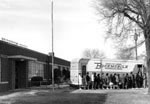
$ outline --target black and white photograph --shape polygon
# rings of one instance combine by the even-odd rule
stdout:
[[[149,87],[150,79],[150,0],[0,0],[0,104],[150,104],[150,85]]]

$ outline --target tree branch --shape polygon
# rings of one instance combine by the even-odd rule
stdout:
[[[124,12],[123,11],[124,16],[128,18],[134,22],[137,23],[137,24],[142,30],[144,27],[141,22],[136,20],[135,18],[130,16],[128,13]]]

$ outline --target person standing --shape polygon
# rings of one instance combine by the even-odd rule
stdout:
[[[147,77],[145,72],[143,75],[143,87],[146,88],[147,86]]]
[[[88,72],[87,71],[86,77],[87,89],[89,89],[90,83],[90,77]]]
[[[101,73],[101,82],[102,88],[103,90],[105,86],[104,83],[105,85],[105,80],[104,73]]]
[[[135,79],[135,77],[133,73],[131,71],[130,75],[131,73],[131,81],[132,79],[131,87],[134,88],[135,88],[135,82],[136,84]]]
[[[136,84],[137,88],[140,88],[140,80],[139,71],[136,75]]]
[[[123,73],[120,80],[121,80],[121,88],[124,89],[125,87],[125,75]]]
[[[105,78],[106,84],[106,89],[108,89],[109,85],[109,75],[110,74],[106,73],[106,78],[105,76],[106,80]]]
[[[113,78],[112,74],[110,74],[109,79],[109,86],[111,90],[113,87],[113,83],[112,78]]]
[[[110,82],[114,82],[112,80],[113,75],[112,77],[112,74],[110,74],[109,79]]]
[[[138,88],[137,79],[137,73],[134,73],[135,80],[134,84],[135,82],[135,88]]]
[[[100,89],[104,88],[103,87],[103,82],[102,73],[100,76]]]
[[[91,80],[92,90],[94,87],[94,73],[92,73],[91,76]]]
[[[115,89],[116,83],[116,76],[115,78],[116,74],[115,72],[114,75],[112,77],[113,88]]]
[[[143,76],[141,71],[139,77],[140,75],[140,88],[144,87],[143,86]]]
[[[82,81],[82,85],[84,89],[86,89],[87,83],[86,79],[86,75],[83,75]]]
[[[100,75],[99,73],[97,76],[97,87],[99,90],[101,81]]]
[[[126,73],[125,80],[125,89],[128,89],[129,85],[129,79],[128,81],[129,77],[128,79],[128,73]]]
[[[132,84],[131,73],[130,73],[128,77],[128,88],[132,88]]]
[[[82,84],[82,77],[80,72],[78,77],[79,77],[78,81],[80,91],[81,90]]]
[[[118,84],[120,90],[121,87],[121,83],[122,85],[121,81],[120,74],[118,74],[119,83]]]
[[[115,76],[116,82],[116,86],[118,90],[119,87],[119,75],[117,73]]]
[[[97,82],[97,76],[95,72],[94,74],[94,89],[97,89],[97,84],[98,80]]]

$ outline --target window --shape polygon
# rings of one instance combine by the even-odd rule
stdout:
[[[40,76],[44,78],[44,65],[38,62],[30,61],[29,64],[29,79],[31,79],[31,77],[36,76]]]

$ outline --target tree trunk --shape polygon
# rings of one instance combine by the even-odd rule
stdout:
[[[147,59],[147,63],[148,77],[148,94],[150,94],[150,37],[148,37],[144,40],[146,40],[145,43],[146,49]]]

